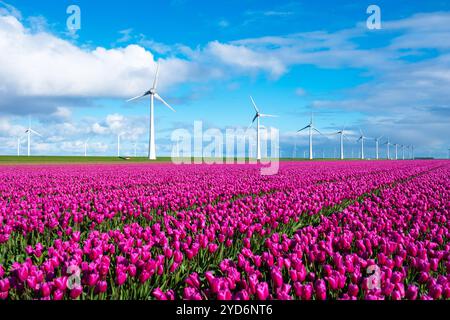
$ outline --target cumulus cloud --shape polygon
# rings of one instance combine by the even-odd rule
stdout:
[[[364,84],[338,92],[338,98],[321,98],[311,102],[311,107],[322,110],[357,111],[363,114],[363,124],[369,135],[382,131],[399,140],[425,141],[422,133],[425,129],[433,139],[434,148],[438,149],[448,142],[448,123],[450,95],[447,89],[450,84],[450,12],[423,13],[393,21],[383,21],[383,29],[376,33],[390,39],[387,44],[369,49],[360,44],[360,39],[377,38],[361,24],[349,29],[330,32],[319,31],[244,39],[228,42],[212,41],[194,48],[179,44],[165,44],[150,40],[141,34],[135,35],[131,29],[122,30],[118,43],[133,42],[138,43],[120,47],[87,49],[48,32],[45,19],[41,17],[28,18],[28,28],[18,10],[0,1],[0,96],[0,111],[4,114],[38,114],[41,121],[54,121],[53,125],[63,132],[74,135],[93,134],[106,136],[128,127],[133,121],[115,114],[90,121],[82,126],[72,123],[71,112],[76,106],[95,107],[95,98],[125,98],[134,96],[147,89],[155,71],[155,53],[162,56],[159,60],[162,69],[160,83],[161,91],[194,82],[208,83],[214,80],[235,80],[233,77],[263,75],[275,81],[298,65],[312,65],[321,69],[355,69],[371,77]],[[267,11],[267,16],[283,15],[288,9]],[[9,130],[5,121],[0,126],[5,133]],[[302,96],[306,92],[300,87],[295,94]],[[146,128],[143,123],[135,128]],[[88,128],[77,131],[77,127]]]
[[[263,70],[270,73],[272,77],[277,78],[286,72],[284,63],[279,59],[266,52],[262,53],[252,50],[244,46],[218,43],[218,41],[212,41],[206,49],[207,52],[221,61],[231,66],[237,67],[241,69],[252,71],[258,71]]]

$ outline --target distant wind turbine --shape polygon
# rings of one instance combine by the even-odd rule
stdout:
[[[395,147],[395,160],[398,160],[398,148],[399,144],[396,143],[392,145],[396,146]]]
[[[340,136],[340,159],[343,160],[344,158],[344,138],[346,137],[345,132],[345,126],[346,128],[345,124],[344,127],[340,130],[333,134],[336,134]],[[336,154],[334,157],[336,158]]]
[[[155,134],[154,127],[154,100],[155,98],[161,102],[170,109],[174,112],[176,112],[157,92],[157,87],[159,75],[159,64],[157,64],[157,68],[152,88],[143,94],[139,96],[132,98],[126,101],[128,102],[150,95],[150,119],[149,142],[149,147],[148,156],[150,160],[156,160]]]
[[[294,139],[294,143],[293,154],[292,158],[294,159],[296,158],[297,146],[297,141],[298,140]]]
[[[133,147],[134,145],[134,156],[136,159],[137,155],[137,142],[134,142]]]
[[[27,156],[30,156],[31,154],[31,134],[34,134],[39,136],[42,137],[42,135],[31,128],[31,121],[29,118],[29,125],[28,129],[25,130],[25,132],[27,135],[27,143],[28,141],[27,150]]]
[[[405,145],[401,145],[402,153],[402,160],[405,160]]]
[[[311,112],[311,117],[310,122],[308,125],[301,129],[296,132],[300,132],[306,129],[309,129],[309,159],[312,160],[313,158],[313,141],[312,139],[313,135],[313,131],[315,131],[319,133],[319,134],[323,134],[316,128],[315,128],[313,120],[313,115]]]
[[[125,134],[124,132],[117,135],[117,156],[120,157],[120,140],[121,136]]]
[[[261,160],[260,137],[260,118],[269,117],[276,117],[278,116],[267,114],[261,114],[255,102],[251,96],[250,97],[251,101],[256,113],[249,127],[250,128],[256,120],[257,122],[257,160]]]
[[[17,156],[20,156],[20,149],[21,141],[21,137],[19,137],[21,136],[17,137]]]
[[[364,160],[364,140],[368,139],[363,133],[361,129],[360,128],[360,133],[361,135],[357,141],[357,142],[361,141],[361,159]]]
[[[87,149],[88,143],[90,139],[90,137],[86,139],[84,143],[84,157],[87,157]]]
[[[382,137],[382,136],[378,137],[374,139],[375,140],[376,150],[376,159],[379,160],[379,142]]]
[[[387,146],[387,158],[389,161],[390,157],[390,146],[391,144],[389,138],[387,138],[387,141],[383,144]]]

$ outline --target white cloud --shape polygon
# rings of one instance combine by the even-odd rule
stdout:
[[[271,74],[272,77],[276,78],[282,75],[286,71],[285,64],[278,58],[269,54],[271,53],[261,53],[250,49],[244,46],[228,44],[223,44],[217,41],[210,42],[206,48],[206,52],[217,58],[222,62],[228,65],[236,67],[240,69],[256,72],[263,70]]]
[[[108,132],[108,128],[96,122],[92,126],[92,132],[95,134],[102,135],[107,133]]]
[[[0,58],[2,62],[0,66],[0,91],[9,94],[13,93],[20,96],[33,96],[100,97],[128,97],[147,89],[155,71],[155,62],[153,54],[138,45],[130,45],[124,48],[109,49],[98,47],[93,50],[82,49],[67,41],[45,32],[41,31],[34,33],[26,29],[18,19],[12,16],[0,16]],[[192,65],[188,62],[177,59],[160,60],[162,72],[160,82],[162,89],[186,81]]]
[[[51,114],[51,116],[56,118],[59,120],[68,120],[70,119],[72,115],[72,111],[69,108],[65,107],[57,107],[55,112]]]
[[[307,93],[305,89],[301,88],[297,88],[295,91],[295,94],[298,96],[305,96]]]
[[[11,123],[10,119],[6,117],[0,117],[0,136],[14,136],[14,137],[23,135],[25,131],[25,127]]]
[[[22,19],[22,15],[20,11],[18,10],[13,6],[3,1],[0,1],[0,15],[10,15],[18,19]]]
[[[229,22],[227,20],[223,19],[221,19],[220,21],[219,19],[218,26],[222,28],[227,28],[229,26]]]
[[[118,32],[121,36],[117,41],[119,43],[127,42],[131,40],[132,39],[132,35],[133,29],[131,28],[127,29],[121,30]]]

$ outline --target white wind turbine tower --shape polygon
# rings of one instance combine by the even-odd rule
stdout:
[[[90,137],[86,139],[84,143],[84,157],[87,157],[87,149],[88,143],[90,139]]]
[[[364,156],[364,140],[367,139],[368,139],[363,133],[361,129],[360,128],[360,133],[361,135],[357,141],[361,141],[361,158],[363,161],[365,157]]]
[[[25,130],[25,132],[27,135],[27,140],[28,144],[27,149],[27,156],[30,156],[31,154],[31,134],[34,134],[42,137],[43,136],[31,128],[31,121],[29,118],[29,125],[28,129]]]
[[[120,141],[121,135],[122,137],[125,133],[123,132],[117,135],[117,157],[120,157]]]
[[[398,160],[398,146],[400,146],[396,143],[392,145],[396,146],[395,147],[395,160]]]
[[[143,94],[139,96],[126,100],[129,102],[146,96],[150,96],[150,119],[149,142],[149,147],[148,156],[150,160],[156,160],[155,134],[154,125],[154,100],[155,98],[161,102],[170,109],[174,112],[176,112],[167,102],[163,100],[161,96],[157,92],[157,87],[159,75],[159,64],[157,64],[157,68],[152,88]]]
[[[21,141],[21,137],[19,137],[21,136],[17,137],[17,156],[20,156],[20,149]]]
[[[256,120],[257,122],[257,160],[261,160],[261,156],[260,139],[260,118],[269,117],[276,117],[278,116],[267,114],[261,114],[256,104],[251,96],[250,97],[250,98],[256,113],[249,127],[250,128]]]
[[[378,161],[379,157],[379,142],[382,137],[382,136],[378,137],[374,139],[375,140],[376,150],[376,158]]]
[[[137,155],[137,142],[134,142],[133,146],[134,148],[134,156],[136,159]]]
[[[297,141],[298,140],[294,139],[294,146],[292,158],[295,159],[296,157],[297,145]]]
[[[345,127],[344,125],[343,129],[333,134],[337,134],[340,135],[340,159],[343,160],[344,158],[344,138],[346,137],[345,132]],[[335,157],[336,159],[336,156]]]
[[[402,160],[405,160],[405,145],[401,145],[402,153]]]
[[[309,159],[312,160],[313,158],[313,143],[312,138],[313,134],[313,130],[319,133],[319,134],[323,134],[316,128],[315,127],[313,121],[313,115],[311,112],[311,117],[310,122],[308,125],[301,129],[296,132],[300,132],[306,129],[309,129]]]
[[[389,138],[387,138],[387,142],[386,142],[383,144],[387,146],[387,158],[389,161],[390,157],[390,146],[391,144]]]

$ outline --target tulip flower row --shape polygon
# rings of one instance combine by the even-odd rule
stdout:
[[[450,299],[450,247],[449,238],[450,188],[449,184],[450,164],[446,164],[405,180],[400,180],[391,188],[384,188],[323,219],[317,226],[307,226],[297,231],[293,237],[288,237],[284,234],[275,233],[266,239],[263,249],[248,242],[235,259],[224,259],[216,270],[209,270],[200,278],[197,272],[188,276],[183,293],[185,299],[286,299],[344,299],[348,300],[361,299],[425,299]],[[164,292],[157,291],[157,297],[164,297]]]

